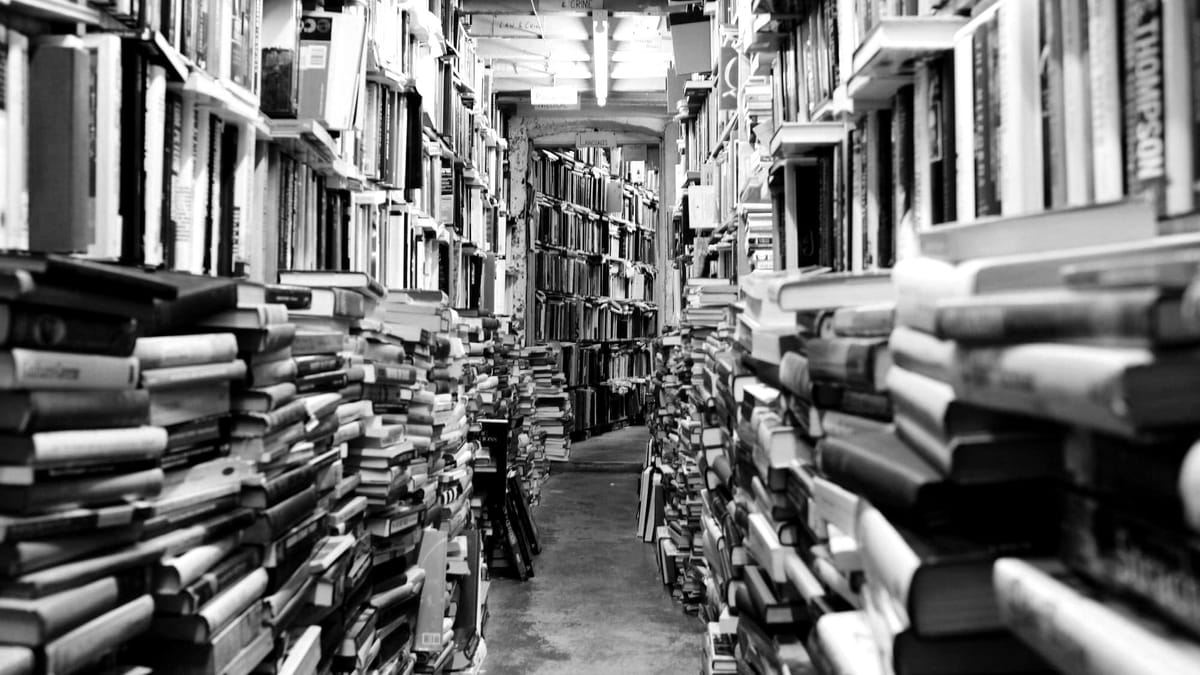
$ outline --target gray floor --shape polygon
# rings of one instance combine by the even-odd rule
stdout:
[[[644,459],[649,434],[645,426],[633,426],[602,434],[572,445],[569,462],[551,463],[551,474],[558,470],[575,471],[595,471],[640,472]]]
[[[638,474],[634,471],[560,471],[556,463],[543,490],[543,502],[532,510],[541,532],[542,553],[534,559],[535,577],[525,582],[496,578],[489,596],[490,617],[486,633],[488,652],[482,671],[488,675],[596,675],[618,673],[625,675],[694,675],[700,668],[702,626],[696,617],[685,614],[660,583],[652,546],[635,539]],[[592,438],[573,447],[572,461],[640,464],[647,437],[645,427],[636,427]]]

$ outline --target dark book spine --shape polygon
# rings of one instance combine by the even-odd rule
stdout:
[[[168,434],[167,451],[213,442],[222,438],[228,417],[220,414],[220,416],[207,417],[170,426],[166,428]]]
[[[304,518],[308,514],[313,512],[316,506],[317,499],[315,489],[309,489],[298,493],[262,511],[259,517],[259,521],[266,528],[267,540],[272,539],[281,534]]]
[[[297,370],[297,376],[299,377],[336,370],[341,364],[341,359],[336,355],[309,355],[295,358]]]
[[[1123,99],[1125,104],[1124,127],[1126,166],[1125,175],[1128,195],[1148,198],[1160,215],[1165,212],[1166,163],[1165,150],[1165,113],[1163,63],[1163,36],[1161,0],[1124,0],[1123,29],[1124,90]]]
[[[283,474],[266,482],[263,488],[265,501],[268,506],[273,506],[299,493],[306,487],[312,484],[315,478],[314,471],[307,466],[299,469]]]
[[[1003,208],[1004,196],[1002,191],[1004,159],[1002,155],[1002,138],[1004,122],[1002,118],[1002,98],[1005,93],[1002,88],[1001,69],[1002,40],[1009,36],[1000,35],[1000,13],[996,11],[987,26],[988,35],[987,52],[988,69],[985,84],[987,88],[987,125],[988,163],[987,167],[989,206],[989,215],[1001,215]]]
[[[290,286],[270,284],[265,287],[265,302],[272,304],[283,304],[290,310],[301,310],[310,308],[312,299],[312,289],[296,286]]]
[[[343,370],[338,370],[308,375],[296,379],[297,392],[303,394],[324,391],[331,391],[341,389],[348,384],[347,373]]]
[[[1042,0],[1040,17],[1042,57],[1041,61],[1040,86],[1042,106],[1042,125],[1043,141],[1042,150],[1044,207],[1049,208],[1061,208],[1067,204],[1067,172],[1065,116],[1066,110],[1063,75],[1064,44],[1063,37],[1063,0]]]
[[[976,215],[981,216],[993,214],[992,180],[989,174],[991,163],[991,154],[989,120],[990,100],[989,74],[990,24],[981,24],[973,35],[972,56],[973,75],[974,161],[974,175],[976,198]]]
[[[162,456],[161,466],[164,471],[172,471],[198,465],[198,464],[227,456],[230,450],[229,444],[220,442],[212,442],[173,450]]]
[[[1194,633],[1200,632],[1200,551],[1184,531],[1167,528],[1131,512],[1123,511],[1077,495],[1068,496],[1063,527],[1064,538],[1063,557],[1071,568],[1105,587],[1129,594],[1145,602]]]
[[[881,237],[880,266],[889,268],[895,263],[896,247],[896,232],[906,222],[911,222],[914,217],[916,175],[914,145],[914,86],[908,85],[900,89],[895,96],[895,106],[893,110],[892,135],[892,182],[882,184],[888,186],[894,185],[894,192],[892,208],[893,224],[891,237]]]

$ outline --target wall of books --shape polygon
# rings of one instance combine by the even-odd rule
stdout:
[[[657,334],[658,322],[655,288],[658,269],[656,242],[659,221],[658,174],[644,159],[630,160],[623,148],[582,148],[567,150],[533,147],[528,165],[527,239],[530,243],[527,270],[529,303],[527,339],[536,343],[561,343],[561,359],[572,404],[574,426],[568,431],[578,437],[628,424],[640,418],[641,396],[648,367],[648,339]]]
[[[86,254],[89,258],[270,281],[280,269],[345,269],[366,272],[390,287],[439,287],[460,307],[495,307],[507,243],[506,145],[503,118],[494,105],[490,68],[478,58],[463,16],[454,3],[339,2],[314,11],[290,0],[257,0],[239,3],[6,3],[3,9],[4,96],[0,204],[4,205],[0,246]]]
[[[1200,219],[1196,214],[1199,17],[1194,3],[1165,0],[818,0],[791,2],[715,0],[688,21],[708,22],[709,58],[676,82],[680,194],[673,207],[681,320],[658,344],[652,399],[653,456],[643,475],[639,535],[655,545],[664,584],[708,625],[699,639],[706,672],[918,673],[1188,671],[1200,667],[1194,569],[1193,468],[1200,454],[1195,388],[1173,384],[1200,380],[1200,329],[1189,303],[1200,266]]]

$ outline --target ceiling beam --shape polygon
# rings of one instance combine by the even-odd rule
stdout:
[[[543,0],[463,0],[462,9],[467,14],[533,14],[535,2],[537,13],[546,14],[568,12],[572,13],[590,9],[590,5],[597,4],[594,0]],[[603,0],[603,9],[612,12],[628,12],[644,14],[667,14],[667,0]]]

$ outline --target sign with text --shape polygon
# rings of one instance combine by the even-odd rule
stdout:
[[[579,109],[579,88],[567,86],[550,86],[548,87],[532,87],[530,91],[530,102],[535,108],[544,109]]]
[[[616,134],[612,132],[578,132],[576,139],[576,146],[583,148],[613,148],[617,146],[616,138]]]
[[[551,11],[555,10],[578,11],[599,10],[604,8],[604,0],[539,0],[538,5],[540,11]]]

